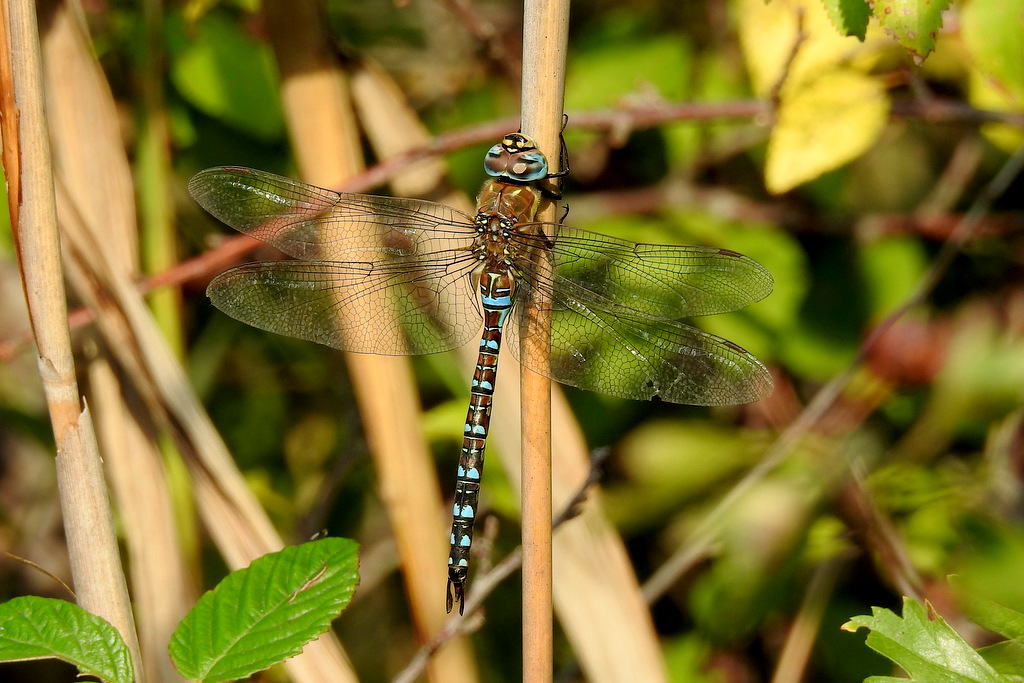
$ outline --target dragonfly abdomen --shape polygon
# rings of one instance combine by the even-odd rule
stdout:
[[[513,302],[514,282],[506,273],[485,271],[481,276],[480,289],[484,318],[484,329],[481,337],[479,354],[472,380],[470,402],[464,429],[464,436],[458,467],[453,508],[453,521],[450,539],[451,547],[448,561],[449,569],[447,608],[450,612],[455,602],[459,603],[459,612],[463,612],[464,588],[468,573],[469,555],[472,542],[473,527],[478,506],[480,485],[501,341],[503,325]]]

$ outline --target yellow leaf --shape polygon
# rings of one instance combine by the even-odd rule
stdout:
[[[861,44],[856,37],[839,35],[829,19],[820,0],[773,0],[769,5],[762,0],[734,0],[742,49],[754,92],[759,96],[766,96],[782,77],[785,69],[787,82],[800,82],[813,79],[819,73],[838,64],[846,62],[866,52],[877,52],[876,46]],[[793,48],[799,43],[799,50],[790,63]],[[803,36],[798,41],[798,28]]]
[[[1019,111],[1024,103],[1024,13],[1019,2],[1015,3],[1002,0],[974,0],[963,8],[961,15],[961,35],[967,54],[963,61],[970,67],[970,103],[979,108],[1000,111]],[[989,123],[981,127],[983,133],[993,144],[1010,154],[1024,141],[1024,135],[1020,128],[1004,124]]]
[[[996,111],[1019,111],[1021,107],[1021,101],[1012,92],[1000,87],[992,81],[976,71],[972,70],[969,81],[969,100],[972,105],[980,109]],[[1019,127],[1007,124],[993,123],[982,124],[981,132],[992,144],[1008,154],[1013,152],[1020,144],[1024,143],[1024,134]]]
[[[858,157],[874,143],[888,119],[889,100],[883,83],[878,79],[850,69],[836,69],[825,73],[816,79],[783,89],[776,122],[768,143],[765,175],[768,191],[782,193],[838,167]]]

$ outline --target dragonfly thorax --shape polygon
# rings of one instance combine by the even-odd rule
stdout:
[[[495,179],[485,183],[481,189],[478,198],[478,223],[481,215],[487,218],[496,217],[504,218],[516,223],[530,222],[534,221],[543,195],[540,189],[533,186],[511,184],[500,179]]]
[[[515,228],[515,222],[508,218],[496,215],[489,215],[482,212],[476,215],[477,235],[473,248],[479,260],[486,263],[492,268],[499,268],[503,271],[508,270],[504,266],[510,265],[515,256],[514,245],[510,238]]]

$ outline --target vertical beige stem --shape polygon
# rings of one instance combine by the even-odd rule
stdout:
[[[445,619],[444,605],[446,538],[437,486],[423,485],[435,479],[430,453],[419,429],[419,408],[411,366],[406,358],[353,354],[345,355],[378,478],[380,492],[388,513],[405,574],[404,580],[417,633],[422,642],[441,629]],[[274,0],[263,3],[270,36],[282,75],[282,97],[297,162],[305,180],[327,186],[336,185],[362,170],[361,146],[345,74],[323,41],[317,5],[311,1],[293,2]],[[427,675],[432,682],[471,683],[477,679],[471,652],[465,639],[451,640],[428,664]]]
[[[551,441],[551,387],[548,378],[523,369],[521,380],[523,462],[522,467],[523,577],[523,658],[524,680],[528,683],[550,681],[553,674],[552,534]],[[559,159],[569,12],[568,0],[526,0],[524,10],[522,131],[534,139],[556,171],[560,163]],[[527,329],[523,335],[522,355],[531,357],[537,365],[546,365],[550,350],[550,303],[536,299],[524,303],[529,311]],[[555,217],[556,207],[549,202],[537,218],[551,222]]]
[[[4,111],[4,117],[17,121],[17,144],[19,149],[21,190],[15,235],[28,307],[38,348],[38,361],[57,445],[56,467],[65,526],[78,604],[109,621],[120,631],[132,654],[136,680],[144,680],[137,640],[94,431],[89,410],[81,410],[71,345],[57,227],[51,156],[45,115],[42,70],[35,4],[26,0],[4,3],[4,21],[9,23],[7,50],[0,58],[10,60],[16,111]]]

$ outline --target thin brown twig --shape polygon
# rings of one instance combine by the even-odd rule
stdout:
[[[8,552],[4,552],[5,556],[11,560],[25,565],[38,571],[62,586],[70,597],[71,600],[75,600],[75,591],[62,579],[33,561],[15,554]]]
[[[858,544],[869,548],[882,576],[899,594],[921,599],[924,581],[912,563],[892,520],[885,516],[870,494],[865,483],[865,474],[858,463],[852,463],[852,470],[847,486],[839,493],[836,507],[840,518],[858,540]]]
[[[625,102],[616,108],[568,112],[569,126],[608,133],[641,129],[678,121],[745,120],[764,122],[774,109],[767,100],[737,100],[728,102]],[[390,158],[353,178],[338,190],[360,192],[383,184],[410,165],[426,158],[454,151],[470,145],[488,143],[517,128],[520,122],[512,117],[466,127],[438,135],[427,145]],[[893,117],[921,119],[931,123],[970,125],[997,122],[1024,128],[1024,113],[979,109],[957,101],[944,99],[914,100],[897,98],[892,102],[891,113]]]
[[[772,683],[784,683],[803,680],[806,668],[827,604],[843,566],[849,562],[854,553],[850,550],[833,557],[816,567],[811,577],[797,615],[790,629],[773,675]]]
[[[982,159],[984,147],[980,134],[967,134],[958,141],[941,175],[915,213],[927,215],[951,211],[958,203],[968,185],[975,176]]]
[[[795,61],[800,49],[809,36],[804,29],[804,21],[805,17],[803,7],[798,7],[796,14],[796,33],[789,52],[778,77],[768,93],[768,99],[777,106],[780,101],[780,93],[785,84],[788,79],[792,66]]]

